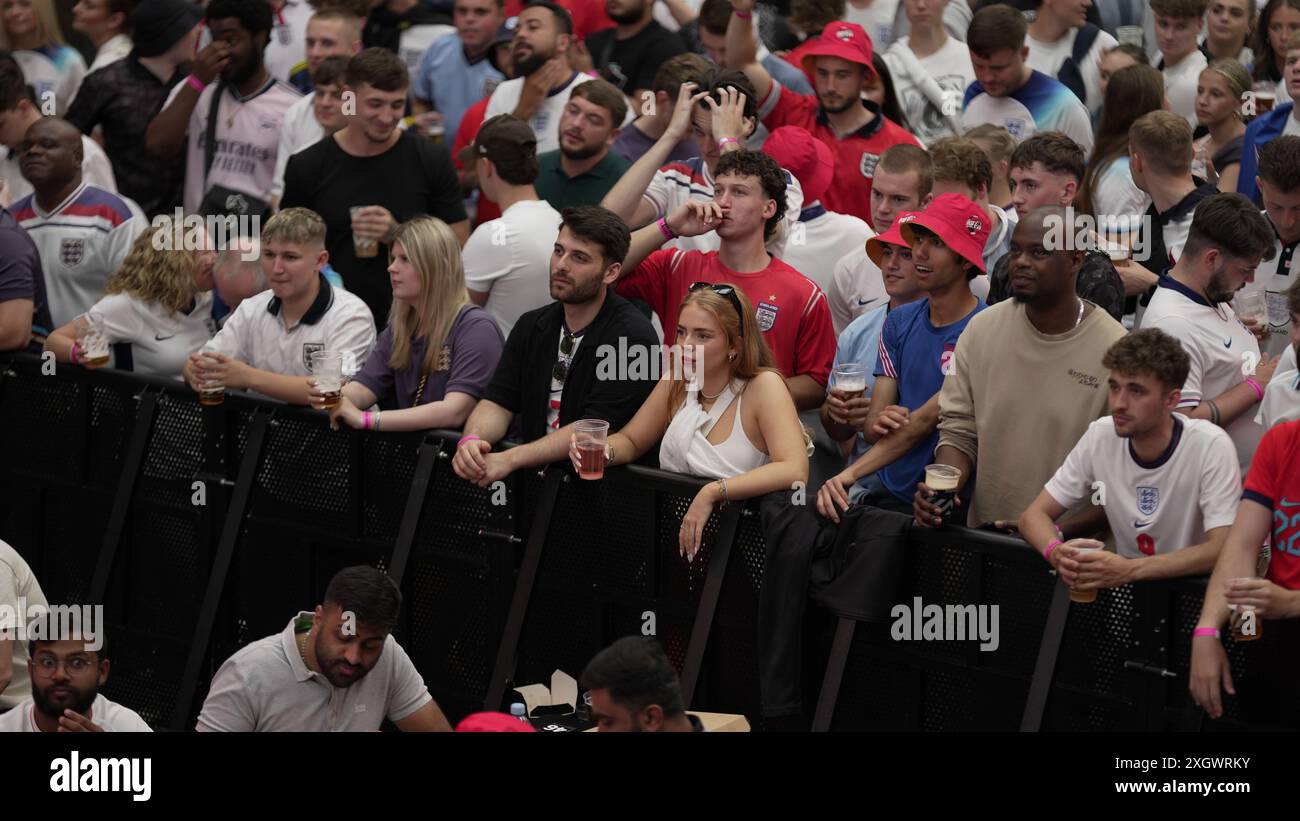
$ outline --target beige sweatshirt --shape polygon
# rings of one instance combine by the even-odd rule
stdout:
[[[1008,299],[977,314],[965,329],[956,348],[952,372],[946,377],[940,395],[939,447],[950,445],[966,453],[976,464],[976,488],[969,517],[972,526],[991,521],[1017,519],[1042,490],[1091,423],[1108,412],[1108,372],[1101,364],[1105,352],[1126,330],[1103,310],[1094,308],[1078,327],[1059,335],[1043,335],[1029,322],[1024,305]]]

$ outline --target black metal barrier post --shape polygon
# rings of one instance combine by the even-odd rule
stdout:
[[[142,391],[130,442],[122,468],[122,473],[115,495],[110,517],[90,587],[89,602],[103,603],[114,563],[131,506],[137,480],[144,461],[158,406],[159,394],[146,388]]]
[[[421,442],[417,464],[392,555],[391,564],[388,574],[397,586],[401,587],[416,535],[427,501],[429,488],[439,458],[447,459],[443,451],[444,439],[428,436]]]
[[[697,611],[692,627],[688,648],[680,679],[683,702],[688,707],[692,705],[723,583],[737,535],[740,518],[745,510],[743,503],[726,506],[721,513],[714,547]]]
[[[1057,660],[1065,632],[1070,604],[1068,588],[1063,584],[1058,584],[1054,592],[1031,682],[1030,690],[1020,728],[1022,732],[1037,732],[1041,727],[1056,668]]]
[[[170,726],[173,731],[185,730],[198,686],[199,676],[207,655],[218,608],[221,603],[228,574],[250,499],[272,412],[266,409],[258,409],[254,414],[219,545],[215,554],[198,621],[195,628]]]

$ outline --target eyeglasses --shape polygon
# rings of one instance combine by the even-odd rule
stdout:
[[[701,281],[692,284],[689,288],[690,294],[706,288],[721,296],[726,297],[736,311],[738,317],[741,321],[742,334],[743,336],[743,323],[744,313],[741,303],[733,286],[724,284],[715,284]]]
[[[51,655],[43,655],[34,660],[34,664],[39,673],[46,676],[52,676],[60,666],[64,666],[70,675],[75,675],[83,673],[88,669],[94,666],[93,662],[84,657],[78,656],[62,661]]]
[[[574,351],[577,344],[577,338],[566,329],[562,329],[563,336],[559,345],[560,356],[553,367],[552,376],[553,380],[562,384],[566,382]]]

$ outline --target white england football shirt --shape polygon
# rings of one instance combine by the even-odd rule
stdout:
[[[31,86],[35,94],[38,108],[45,114],[48,102],[54,104],[53,115],[61,117],[67,112],[87,72],[86,64],[78,51],[68,46],[50,43],[33,50],[14,50],[11,55],[19,65],[27,85]]]
[[[82,167],[82,181],[114,193],[118,192],[111,163],[103,149],[99,144],[89,137],[82,135],[83,158]],[[33,192],[32,185],[21,175],[18,152],[0,147],[0,178],[6,181],[10,202],[15,202]]]
[[[595,78],[580,72],[575,72],[569,83],[548,95],[529,122],[538,140],[536,150],[537,154],[559,149],[558,131],[559,122],[572,90],[577,85]],[[501,82],[492,94],[484,116],[484,121],[500,114],[511,114],[518,104],[525,79],[521,77]]]
[[[861,248],[872,232],[866,222],[854,216],[827,211],[823,205],[817,203],[803,210],[786,241],[784,262],[815,282],[825,291],[831,287],[835,262],[851,252]]]
[[[1118,436],[1110,415],[1093,421],[1044,489],[1061,505],[1072,510],[1099,494],[1120,555],[1131,558],[1170,553],[1205,541],[1207,531],[1232,524],[1242,489],[1235,450],[1226,432],[1206,420],[1190,419],[1174,414],[1174,432],[1166,450],[1154,462],[1142,463],[1133,451],[1130,440]]]
[[[884,287],[882,271],[865,252],[865,237],[861,245],[839,259],[834,266],[829,290],[825,289],[834,327],[837,335],[850,325],[855,319],[888,303],[889,297]]]
[[[16,219],[34,240],[40,254],[51,318],[56,328],[66,324],[87,310],[102,297],[108,280],[117,270],[135,240],[149,225],[135,202],[84,182],[63,202],[47,213],[40,209],[33,194],[15,203],[12,210]]]
[[[190,354],[200,350],[216,332],[216,324],[212,317],[212,296],[210,292],[198,294],[191,312],[171,315],[155,302],[146,302],[125,293],[117,293],[105,297],[93,306],[90,313],[101,321],[111,342],[129,346],[131,370],[136,373],[178,379],[182,379],[182,370]],[[127,365],[115,350],[114,367],[123,368]]]
[[[306,27],[314,11],[308,0],[285,0],[282,7],[277,11],[273,9],[273,28],[269,36],[269,43],[264,52],[264,64],[268,72],[278,80],[287,83],[295,70],[306,65],[306,44],[305,39]]]
[[[1165,277],[1161,281],[1141,320],[1141,327],[1159,328],[1180,341],[1192,361],[1189,376],[1183,388],[1179,408],[1189,410],[1204,400],[1214,398],[1241,383],[1247,378],[1251,361],[1258,362],[1259,348],[1256,339],[1239,320],[1228,303],[1212,306],[1199,294],[1171,277]],[[1243,475],[1265,430],[1255,420],[1255,413],[1249,410],[1225,428],[1236,448]]]
[[[1240,293],[1263,292],[1266,300],[1270,333],[1269,339],[1263,344],[1264,352],[1271,356],[1282,354],[1290,347],[1289,335],[1291,322],[1287,304],[1286,292],[1297,280],[1293,258],[1300,241],[1285,246],[1279,238],[1275,240],[1273,260],[1264,261],[1257,267],[1253,282],[1246,285]]]
[[[1265,389],[1265,395],[1260,405],[1256,420],[1266,431],[1284,422],[1300,419],[1300,372],[1297,368],[1297,360],[1295,347],[1287,347],[1273,377]]]

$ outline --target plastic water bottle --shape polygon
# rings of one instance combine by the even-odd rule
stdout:
[[[511,704],[510,711],[511,716],[526,724],[530,723],[527,717],[525,704],[517,702]]]

